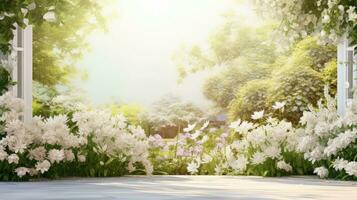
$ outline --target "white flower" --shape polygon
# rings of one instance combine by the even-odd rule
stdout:
[[[64,159],[65,158],[64,151],[65,150],[61,150],[53,149],[49,151],[48,156],[48,157],[51,162],[52,163],[56,163],[56,162],[58,163]]]
[[[347,11],[349,19],[349,21],[353,21],[357,20],[357,13],[355,12],[356,8],[357,7],[350,6],[348,10]]]
[[[37,7],[36,6],[35,2],[33,2],[27,6],[27,9],[29,10],[33,10]]]
[[[338,8],[341,12],[344,12],[344,6],[343,5],[339,5]]]
[[[222,173],[223,171],[221,166],[217,165],[216,166],[214,170],[215,170],[215,175],[222,175]]]
[[[136,168],[133,164],[133,162],[129,162],[127,168],[130,173],[136,170]],[[102,162],[102,161],[101,160],[101,162]],[[104,163],[103,162],[103,164],[104,164]]]
[[[65,160],[71,162],[75,159],[75,156],[73,152],[71,151],[73,150],[65,150],[64,152],[65,156]]]
[[[347,167],[348,161],[343,159],[338,158],[334,161],[333,162],[333,168],[337,171],[339,171],[345,169],[346,165]]]
[[[251,160],[252,164],[256,165],[264,163],[266,159],[266,155],[264,153],[260,152],[255,152],[253,155]]]
[[[9,155],[7,159],[8,159],[8,163],[11,164],[11,163],[18,164],[19,160],[19,156],[18,158],[17,154],[13,154]]]
[[[145,132],[140,126],[131,126],[133,125],[129,126],[129,129],[135,137],[140,138],[144,138],[146,137]]]
[[[271,107],[274,107],[272,108],[276,110],[284,108],[284,107],[286,103],[284,102],[275,102],[275,104]]]
[[[25,167],[18,167],[20,168],[16,168],[15,171],[17,174],[17,176],[22,177],[31,171],[27,168]]]
[[[40,147],[38,147],[34,149],[29,150],[29,158],[32,159],[39,161],[41,161],[45,159],[46,155],[46,149],[42,146]]]
[[[253,123],[252,123],[244,121],[241,121],[239,118],[237,121],[233,122],[228,126],[233,129],[237,132],[244,135],[248,133],[247,132],[256,127],[255,126]]]
[[[85,162],[86,161],[86,157],[83,155],[77,155],[78,161],[81,162]]]
[[[212,161],[212,157],[210,155],[206,154],[204,154],[202,159],[202,163],[208,163]]]
[[[0,148],[0,161],[1,161],[5,160],[8,156],[7,152]]]
[[[357,130],[351,130],[353,131],[348,130],[347,132],[341,133],[335,138],[329,140],[328,142],[328,146],[325,148],[324,153],[326,156],[336,155],[338,151],[345,148],[352,143],[357,140]]]
[[[319,167],[314,169],[314,173],[316,174],[321,178],[326,178],[328,175],[329,173],[327,168],[326,170],[326,168],[322,166],[323,167]]]
[[[248,140],[237,140],[235,141],[231,144],[232,148],[237,150],[239,152],[243,152],[248,145],[249,145],[247,141]]]
[[[264,115],[264,110],[258,112],[254,112],[254,114],[250,117],[254,120],[257,120],[262,118]]]
[[[28,9],[22,8],[21,7],[21,11],[25,16],[28,12]]]
[[[285,170],[287,172],[291,172],[292,170],[292,166],[284,161],[282,160],[283,161],[279,161],[277,164],[277,168],[280,169]]]
[[[352,176],[353,176],[357,177],[357,162],[353,161],[351,162],[349,162],[345,167],[345,169],[346,173]]]
[[[182,130],[185,132],[189,132],[193,130],[196,126],[196,123],[192,124],[190,124],[185,128]]]
[[[41,172],[42,174],[47,171],[48,171],[51,165],[49,161],[47,160],[43,160],[45,161],[39,162],[35,165],[36,170]]]
[[[324,15],[322,19],[322,22],[325,23],[329,23],[330,21],[330,16],[328,15]]]
[[[198,169],[200,165],[197,163],[193,161],[192,162],[188,164],[187,169],[190,174],[196,174],[198,171]]]
[[[263,150],[264,154],[268,157],[273,158],[277,158],[281,155],[280,154],[281,151],[279,147],[272,145],[270,146],[269,146]]]
[[[55,22],[56,20],[56,16],[55,12],[51,11],[50,11],[46,13],[45,14],[43,17],[43,19],[49,22]]]
[[[243,155],[239,155],[237,159],[237,160],[230,161],[229,163],[228,163],[230,167],[233,167],[231,168],[238,172],[243,172],[246,168],[248,163],[248,159]]]
[[[200,130],[196,130],[191,136],[194,141],[197,137],[199,137],[201,133],[201,131]]]
[[[208,121],[206,121],[200,129],[201,130],[203,130],[208,127],[208,126],[210,122]]]

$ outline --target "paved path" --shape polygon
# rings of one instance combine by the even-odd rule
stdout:
[[[357,200],[357,182],[345,182],[321,180],[314,177],[294,177],[272,178],[250,177],[238,176],[234,177],[230,176],[155,176],[151,177],[131,176],[132,177],[110,178],[71,179],[52,181],[20,182],[0,182],[0,199],[3,200],[61,200],[65,199],[76,200],[109,200],[113,199],[134,200],[176,200],[180,199],[201,200],[243,199],[247,200],[260,199],[328,199],[339,200],[352,199]]]

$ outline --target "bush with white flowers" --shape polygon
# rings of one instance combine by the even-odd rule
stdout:
[[[357,5],[355,0],[319,0],[315,1],[307,0],[255,0],[255,4],[260,11],[269,14],[267,15],[272,15],[280,21],[281,21],[281,31],[288,37],[290,41],[294,41],[298,39],[303,38],[310,34],[318,36],[323,42],[328,42],[335,43],[342,35],[346,34],[350,37],[352,44],[357,44],[357,37],[356,33],[357,29]]]
[[[322,178],[336,178],[344,180],[355,180],[357,176],[357,141],[357,99],[352,102],[345,116],[341,117],[337,115],[335,102],[326,89],[324,102],[320,101],[317,109],[310,106],[310,110],[303,113],[299,127],[295,127],[289,122],[273,118],[271,114],[262,111],[254,112],[251,116],[252,122],[239,120],[232,122],[229,126],[215,127],[208,122],[191,124],[173,139],[164,139],[157,135],[147,136],[141,127],[128,125],[125,118],[121,115],[114,116],[103,110],[89,109],[83,109],[68,117],[64,115],[59,115],[47,118],[36,117],[29,123],[25,123],[21,120],[22,116],[23,103],[21,99],[15,98],[8,92],[0,97],[0,180],[24,180],[41,177],[52,178],[71,176],[118,176],[128,174],[169,174],[246,175],[279,176],[293,174],[316,174]],[[286,102],[276,102],[271,109],[282,113]]]
[[[157,135],[150,138],[152,150],[155,166],[159,171],[169,174],[201,174],[234,175],[240,174],[270,176],[278,176],[290,174],[300,174],[309,173],[312,169],[307,161],[304,161],[303,155],[294,151],[296,140],[295,131],[291,123],[272,118],[260,111],[255,113],[250,117],[257,122],[255,123],[239,120],[231,123],[229,127],[224,127],[217,129],[209,126],[208,121],[201,127],[196,124],[192,124],[185,128],[183,133],[179,134],[175,139],[165,142],[161,137]],[[274,105],[273,109],[279,110],[284,108],[284,102],[279,102]]]
[[[148,140],[143,130],[139,127],[131,126],[127,126],[125,119],[121,116],[112,116],[103,111],[94,110],[90,111],[74,113],[72,119],[68,119],[67,116],[60,115],[44,119],[40,117],[34,117],[30,123],[25,123],[21,120],[23,112],[23,103],[22,99],[14,98],[10,93],[6,93],[0,97],[0,172],[0,180],[24,180],[34,177],[44,177],[53,178],[67,176],[117,176],[126,174],[133,172],[151,174],[153,169],[148,157]]]
[[[347,113],[343,116],[337,115],[335,100],[329,96],[327,90],[325,92],[326,101],[324,104],[320,101],[318,108],[312,108],[304,113],[300,121],[303,127],[297,130],[298,141],[296,145],[296,151],[304,153],[304,157],[318,167],[313,171],[322,178],[327,177],[342,179],[356,179],[357,177],[357,124],[357,101],[353,100],[347,110]]]

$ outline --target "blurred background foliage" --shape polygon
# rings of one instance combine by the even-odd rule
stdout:
[[[283,113],[279,113],[279,118],[284,118],[296,124],[304,111],[309,104],[316,105],[317,101],[323,97],[323,86],[328,86],[332,95],[336,94],[337,75],[336,62],[336,47],[332,45],[320,45],[315,37],[307,37],[287,47],[280,48],[279,44],[273,43],[270,39],[274,33],[274,22],[255,27],[249,26],[232,19],[227,19],[227,23],[215,32],[208,40],[208,48],[204,49],[196,45],[192,47],[190,51],[186,51],[187,56],[181,53],[181,61],[177,63],[180,79],[202,70],[212,70],[213,74],[207,78],[203,86],[203,94],[224,112],[228,113],[230,120],[242,119],[251,121],[251,116],[254,111],[264,110],[273,113],[272,106],[276,102],[285,102],[287,108]]]
[[[215,29],[207,40],[205,46],[195,45],[179,49],[173,56],[173,60],[177,65],[179,82],[191,74],[205,70],[212,72],[202,85],[202,94],[213,102],[212,110],[219,110],[215,113],[224,113],[232,120],[240,119],[249,120],[251,115],[254,111],[263,110],[267,112],[274,112],[271,108],[274,103],[278,101],[286,102],[286,108],[283,113],[274,113],[277,117],[291,121],[296,124],[298,119],[309,104],[315,105],[318,100],[323,97],[322,88],[327,84],[332,95],[336,94],[337,73],[336,66],[336,47],[332,45],[320,45],[314,37],[307,37],[289,46],[282,46],[273,42],[272,38],[277,27],[276,23],[269,21],[253,25],[236,15],[231,14],[225,16],[225,23]],[[50,23],[42,20],[42,16],[55,3],[47,0],[37,0],[36,12],[31,12],[29,16],[30,20],[34,25],[34,115],[51,116],[57,114],[69,114],[87,102],[82,92],[71,83],[73,76],[80,76],[86,73],[78,70],[76,63],[90,47],[86,41],[88,35],[95,30],[105,30],[109,17],[105,15],[102,4],[108,4],[113,0],[97,1],[85,1],[81,0],[61,1],[55,5],[54,10],[57,20]],[[162,127],[174,127],[176,131],[180,131],[187,123],[198,120],[208,119],[207,113],[191,103],[184,102],[173,96],[165,96],[148,109],[141,105],[120,103],[115,103],[104,105],[105,109],[110,109],[113,114],[122,113],[128,118],[129,123],[142,125],[149,134],[159,132]],[[12,83],[7,71],[1,68],[0,91],[4,92]]]

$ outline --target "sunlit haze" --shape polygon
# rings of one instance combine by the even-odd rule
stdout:
[[[89,76],[88,80],[82,82],[81,86],[88,92],[91,99],[94,103],[106,103],[114,100],[125,103],[137,103],[145,105],[149,105],[163,95],[170,93],[181,97],[185,100],[193,102],[198,105],[207,106],[209,102],[204,97],[201,91],[202,83],[208,72],[203,72],[187,77],[181,85],[176,82],[178,77],[175,64],[172,60],[173,53],[182,45],[203,44],[214,29],[225,21],[221,15],[234,8],[243,15],[253,15],[247,6],[238,6],[236,2],[227,0],[123,0],[117,2],[109,7],[118,13],[118,17],[110,20],[108,33],[96,32],[88,38],[92,49],[79,64],[81,68],[86,69]]]

